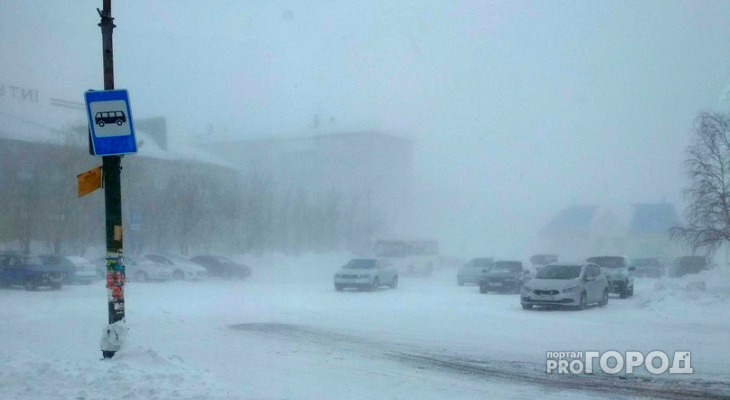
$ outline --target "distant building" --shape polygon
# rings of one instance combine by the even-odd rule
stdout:
[[[408,139],[375,131],[358,132],[320,135],[297,138],[278,138],[232,141],[200,145],[201,148],[233,164],[245,174],[252,173],[271,178],[279,189],[302,189],[312,196],[325,196],[334,191],[356,207],[365,208],[369,196],[373,215],[377,212],[379,221],[397,221],[409,204],[413,171],[413,142]]]
[[[625,229],[611,210],[601,208],[594,205],[576,205],[567,207],[549,221],[540,232],[540,236],[544,244],[545,250],[558,254],[561,260],[575,260],[598,254],[609,252],[622,254],[624,246]]]
[[[82,199],[76,198],[76,175],[102,163],[101,158],[88,155],[88,141],[84,107],[81,103],[45,97],[35,89],[17,89],[18,96],[11,96],[10,85],[5,85],[4,93],[0,92],[0,199],[0,248],[5,247],[30,249],[34,242],[41,245],[40,251],[61,251],[63,246],[73,246],[63,251],[82,252],[88,246],[103,245],[103,229],[99,225],[103,220],[103,197],[96,193]],[[150,218],[160,214],[150,203],[147,196],[156,190],[163,191],[172,176],[186,173],[190,176],[215,177],[212,181],[234,179],[238,172],[233,165],[200,150],[185,145],[168,143],[166,121],[160,118],[135,119],[139,153],[127,157],[123,162],[122,185],[124,217],[127,221],[131,214],[135,214],[135,224],[128,224],[125,233],[127,250],[142,249],[145,231],[151,226]]]
[[[633,205],[634,212],[629,223],[629,233],[631,253],[637,255],[670,257],[674,255],[675,251],[678,247],[676,243],[671,241],[669,230],[673,227],[678,225],[680,221],[679,217],[673,205],[668,203],[654,203],[652,204],[639,204]]]
[[[670,258],[677,253],[678,245],[670,240],[669,229],[678,224],[679,218],[673,205],[668,203],[659,203],[655,204],[636,204],[625,210],[621,209],[617,210],[593,205],[578,205],[566,207],[546,224],[540,232],[540,237],[546,250],[561,254],[561,259],[582,258],[590,255],[611,254],[648,257],[652,256]]]

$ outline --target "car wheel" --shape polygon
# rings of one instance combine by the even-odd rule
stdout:
[[[534,305],[530,304],[521,303],[522,308],[525,310],[530,310],[534,307],[532,306]]]
[[[120,126],[124,123],[123,122],[121,119],[118,119],[117,121],[116,119],[116,123],[119,127]]]
[[[393,279],[390,285],[391,288],[393,289],[397,288],[398,284],[398,277],[396,274]]]
[[[629,296],[633,296],[634,292],[634,287],[635,286],[631,285],[627,292],[628,297]]]
[[[584,291],[581,295],[580,302],[578,308],[580,310],[585,310],[587,306],[587,296],[585,292]]]
[[[62,287],[62,283],[55,283],[50,285],[51,289],[56,290],[60,290]]]
[[[379,280],[377,277],[373,280],[371,287],[369,288],[371,292],[372,291],[376,291],[380,285]]]
[[[135,274],[135,278],[137,281],[144,282],[148,281],[148,275],[143,271],[139,271]]]
[[[334,284],[335,290],[339,292],[343,290],[342,286],[339,284]]]
[[[628,290],[626,285],[625,284],[620,288],[619,293],[619,295],[621,299],[623,299],[627,298]]]
[[[182,280],[184,279],[184,275],[183,271],[179,270],[175,270],[173,274],[173,278],[176,280]]]
[[[484,294],[488,293],[488,289],[486,285],[482,284],[480,284],[480,293]]]
[[[37,285],[35,281],[31,280],[27,280],[24,285],[25,289],[29,291],[33,291],[37,290]]]
[[[598,305],[600,306],[598,307],[605,307],[608,303],[608,289],[604,289],[603,295],[601,300]]]
[[[99,127],[104,127],[105,125],[104,121],[99,121],[98,124]]]

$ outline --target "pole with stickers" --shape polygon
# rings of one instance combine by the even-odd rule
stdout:
[[[108,290],[108,326],[102,331],[101,346],[103,358],[112,358],[121,347],[126,329],[123,325],[125,314],[124,286],[126,282],[125,268],[123,261],[123,235],[120,173],[122,155],[136,153],[137,149],[129,97],[127,90],[115,90],[114,83],[112,34],[115,27],[112,16],[111,0],[103,0],[103,10],[97,10],[101,19],[99,24],[102,34],[104,91],[87,91],[85,95],[86,109],[89,122],[89,137],[90,151],[93,155],[102,156],[102,169],[105,203],[106,227],[106,286]]]

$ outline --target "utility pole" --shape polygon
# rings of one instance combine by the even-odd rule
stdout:
[[[125,318],[124,297],[125,270],[122,259],[123,253],[123,241],[120,176],[121,170],[121,155],[116,155],[102,156],[102,170],[104,186],[106,222],[106,244],[107,254],[106,258],[108,301],[108,322],[111,325]],[[103,0],[103,10],[97,10],[101,19],[99,25],[102,33],[104,90],[114,90],[113,47],[112,34],[115,27],[112,16],[111,0]],[[102,352],[104,358],[112,358],[118,349],[119,333],[112,329],[106,328],[106,336],[114,335],[117,337],[106,340],[113,342],[111,346],[104,344],[104,336],[102,340]]]

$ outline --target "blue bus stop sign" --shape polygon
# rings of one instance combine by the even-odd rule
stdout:
[[[85,91],[85,100],[90,131],[91,147],[92,153],[97,156],[130,154],[137,153],[137,148],[128,94],[127,90],[110,90],[106,91]]]

